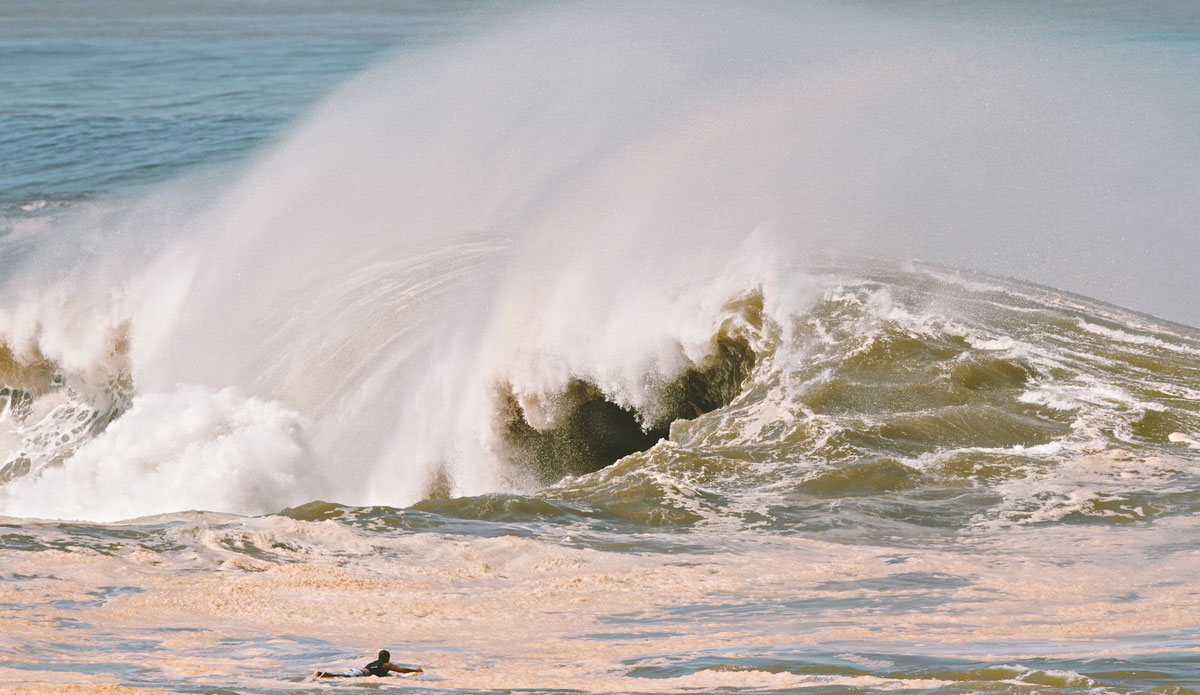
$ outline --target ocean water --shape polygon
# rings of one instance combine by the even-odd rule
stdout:
[[[1192,3],[525,4],[124,1],[0,2],[0,693],[675,693],[1200,694],[1200,281],[1200,10]],[[314,680],[312,670],[363,665],[381,648],[426,671],[414,678]]]

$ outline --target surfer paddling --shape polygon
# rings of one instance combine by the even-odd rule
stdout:
[[[330,671],[318,670],[313,673],[313,677],[323,678],[371,676],[386,677],[392,672],[403,674],[423,673],[423,668],[412,668],[396,666],[390,662],[390,653],[386,650],[381,650],[378,654],[378,659],[360,668],[355,668],[339,671]]]

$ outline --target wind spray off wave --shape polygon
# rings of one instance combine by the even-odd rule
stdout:
[[[821,267],[825,251],[937,260],[1155,304],[1154,281],[1132,260],[1130,229],[1180,239],[1200,221],[1194,190],[1200,144],[1179,105],[1103,64],[1093,49],[1029,42],[1014,46],[962,23],[916,21],[845,7],[640,7],[536,11],[493,31],[385,63],[344,86],[233,182],[204,192],[170,191],[126,209],[51,219],[52,229],[12,249],[1,325],[17,374],[50,374],[37,389],[13,382],[30,411],[7,410],[11,432],[0,497],[3,513],[109,519],[191,508],[259,514],[321,498],[359,504],[406,505],[426,497],[528,489],[606,465],[667,435],[673,421],[781,394],[763,376],[805,363],[811,312],[849,277]],[[751,409],[763,432],[787,427],[805,411]],[[1133,271],[1121,288],[1105,288],[1100,271],[1118,259]],[[1062,434],[1060,423],[1011,443],[1046,445]],[[97,501],[115,488],[127,491],[121,506]],[[60,402],[90,425],[71,430]],[[1037,380],[1037,369],[1019,364],[1020,384]]]

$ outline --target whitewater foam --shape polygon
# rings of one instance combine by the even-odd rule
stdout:
[[[1139,335],[1089,322],[1081,319],[1078,326],[1089,332],[1124,344],[1152,347],[1194,356],[1200,356],[1200,350],[1189,346],[1168,342],[1153,336]]]
[[[62,462],[44,466],[36,475],[16,478],[0,489],[4,512],[19,516],[115,520],[186,509],[264,513],[315,499],[329,486],[313,463],[305,439],[305,419],[273,403],[243,396],[230,389],[214,393],[198,387],[187,387],[173,393],[137,396],[126,413]]]
[[[1196,437],[1192,437],[1180,432],[1173,432],[1168,436],[1168,440],[1174,443],[1179,443],[1187,445],[1190,448],[1200,450],[1200,442]]]

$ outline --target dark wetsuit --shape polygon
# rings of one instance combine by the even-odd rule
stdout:
[[[381,659],[372,662],[363,667],[357,667],[340,671],[326,671],[318,670],[312,675],[319,678],[348,677],[361,677],[366,676],[387,677],[391,671],[403,674],[421,673],[423,669],[417,668],[398,667],[385,660]]]

